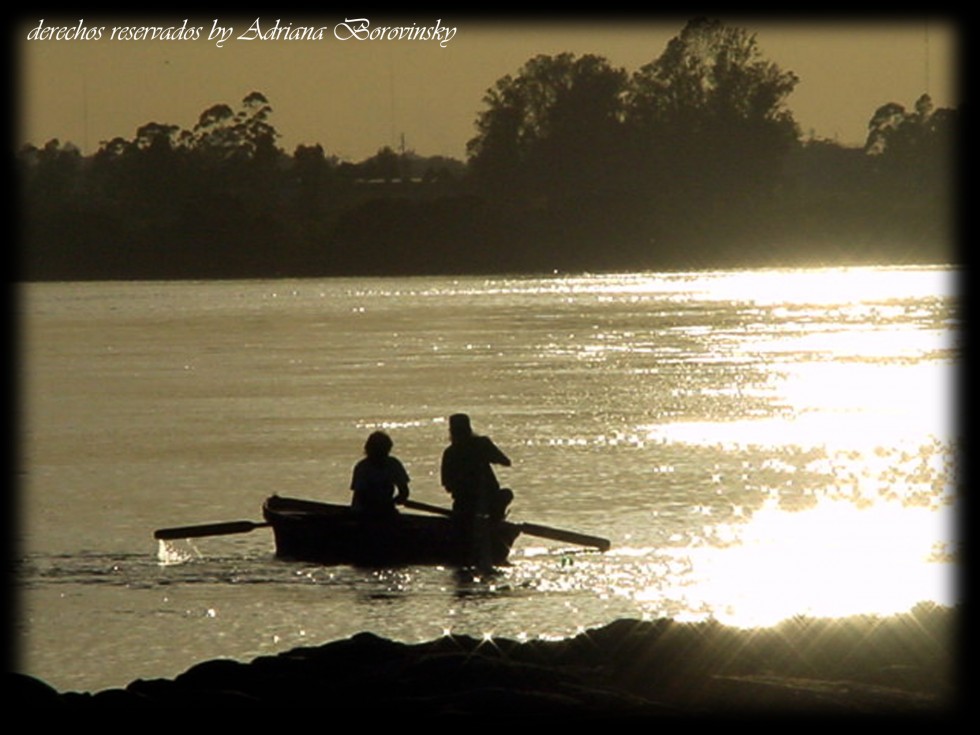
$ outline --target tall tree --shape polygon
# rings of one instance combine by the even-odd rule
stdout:
[[[717,20],[701,18],[690,20],[656,60],[640,68],[631,79],[626,118],[637,162],[642,162],[638,187],[665,211],[680,211],[689,222],[695,213],[709,217],[721,209],[736,213],[746,202],[757,203],[776,188],[784,156],[799,139],[798,126],[784,103],[799,79],[762,56],[754,36],[741,28],[726,25]]]
[[[545,199],[561,198],[588,187],[607,164],[607,155],[620,125],[627,75],[623,69],[612,67],[606,59],[593,55],[577,57],[569,52],[554,56],[539,55],[528,61],[515,76],[505,75],[484,96],[485,107],[476,120],[478,134],[468,144],[469,163],[474,177],[493,191],[525,196],[531,192]]]
[[[269,120],[273,108],[261,92],[252,92],[242,100],[241,107],[237,112],[225,103],[216,104],[202,112],[187,141],[190,147],[221,160],[244,159],[257,160],[274,158],[281,154],[274,141],[280,136]]]
[[[933,176],[950,174],[952,150],[958,125],[958,114],[954,109],[941,108],[936,110],[929,95],[923,94],[917,101],[913,110],[908,111],[900,104],[892,102],[878,108],[868,123],[869,132],[864,151],[875,158],[878,168],[888,175],[897,177],[922,180]]]
[[[638,123],[655,126],[670,123],[694,126],[695,130],[719,120],[726,122],[743,121],[768,122],[782,129],[785,134],[796,135],[795,124],[784,102],[799,80],[794,73],[781,70],[776,64],[763,59],[754,35],[741,28],[728,26],[717,20],[698,18],[688,22],[677,37],[671,40],[660,57],[639,69],[632,79],[629,109],[631,115]]]
[[[864,148],[873,174],[874,211],[868,216],[877,216],[901,229],[901,237],[917,237],[923,241],[952,241],[954,195],[956,159],[954,153],[960,118],[956,109],[935,108],[930,96],[922,94],[911,111],[894,101],[879,107],[868,122],[869,134]]]

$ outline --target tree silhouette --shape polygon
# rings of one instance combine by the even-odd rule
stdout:
[[[591,54],[577,58],[570,52],[554,56],[539,55],[528,61],[515,76],[505,75],[484,96],[485,109],[478,115],[476,126],[479,134],[467,144],[471,173],[478,183],[495,195],[525,198],[532,195],[540,199],[559,199],[584,190],[594,190],[596,178],[608,164],[608,155],[621,121],[622,105],[627,76],[624,70],[612,67],[606,59]]]
[[[382,146],[375,155],[359,164],[357,168],[362,179],[371,180],[379,180],[389,183],[393,181],[402,179],[405,175],[402,169],[400,156],[389,146]]]
[[[640,68],[631,80],[630,115],[641,124],[655,129],[664,124],[691,126],[696,130],[719,120],[728,122],[738,120],[775,123],[792,136],[796,133],[791,114],[784,106],[786,98],[799,80],[793,73],[782,71],[775,63],[764,60],[757,46],[755,37],[742,28],[727,26],[717,20],[699,18],[688,22],[677,37],[671,40],[660,58]]]
[[[477,121],[477,136],[467,144],[473,181],[492,199],[528,207],[523,227],[537,237],[606,239],[605,255],[618,248],[624,260],[641,262],[667,256],[665,249],[696,241],[732,242],[748,236],[781,184],[783,159],[798,142],[799,131],[784,101],[797,83],[797,77],[763,58],[753,35],[715,20],[694,19],[670,42],[661,56],[629,76],[600,56],[564,54],[532,57],[515,76],[505,75],[487,93]]]
[[[911,111],[894,102],[883,105],[876,110],[868,124],[869,132],[864,149],[871,165],[874,199],[871,214],[897,229],[894,236],[906,240],[918,237],[924,240],[952,239],[955,174],[954,148],[959,128],[958,113],[953,109],[935,108],[928,94],[922,94]]]
[[[890,177],[911,178],[948,172],[954,140],[958,124],[958,115],[953,109],[935,109],[930,96],[924,93],[917,101],[913,110],[908,111],[898,103],[889,103],[877,109],[868,124],[869,132],[864,149]]]
[[[689,21],[656,60],[640,68],[631,78],[627,114],[628,135],[637,165],[635,188],[647,199],[662,221],[672,219],[665,229],[716,239],[752,219],[745,207],[762,207],[779,185],[784,157],[798,142],[799,130],[784,102],[798,81],[796,76],[762,57],[754,35],[716,20],[700,18]]]
[[[299,145],[290,156],[280,149],[268,98],[254,91],[236,107],[221,102],[206,108],[191,129],[154,121],[138,127],[132,140],[112,138],[86,159],[69,143],[52,140],[41,147],[24,146],[16,157],[24,222],[22,260],[25,279],[269,277],[375,274],[581,271],[829,262],[956,262],[951,252],[958,112],[934,107],[926,95],[910,110],[895,102],[880,106],[870,118],[866,148],[845,147],[829,141],[802,141],[785,101],[798,79],[762,57],[753,35],[713,20],[697,19],[686,24],[661,55],[631,75],[597,55],[537,55],[486,91],[466,163],[383,147],[363,162],[340,162],[319,144]]]

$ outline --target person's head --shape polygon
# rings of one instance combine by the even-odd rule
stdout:
[[[472,436],[472,430],[469,416],[465,414],[460,413],[449,416],[449,432],[452,440],[463,439]]]
[[[364,451],[366,456],[373,459],[380,459],[388,456],[393,446],[393,441],[385,432],[379,431],[374,431],[367,439],[364,446]]]

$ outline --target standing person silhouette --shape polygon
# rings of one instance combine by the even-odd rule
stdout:
[[[357,512],[374,517],[383,517],[395,515],[397,511],[394,505],[408,499],[410,477],[401,462],[390,454],[393,447],[393,440],[383,431],[374,431],[366,441],[364,447],[365,456],[354,467],[351,481],[352,505]]]
[[[443,452],[441,464],[441,483],[453,498],[453,512],[461,522],[470,523],[477,518],[486,518],[492,520],[502,520],[514,496],[511,490],[501,487],[490,465],[511,466],[511,461],[488,437],[475,434],[472,429],[469,415],[458,413],[449,417],[450,444]]]

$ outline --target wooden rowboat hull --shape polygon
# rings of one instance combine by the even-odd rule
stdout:
[[[465,566],[490,564],[495,566],[506,564],[512,545],[522,530],[516,525],[505,522],[492,523],[474,533],[466,533],[451,518],[400,512],[390,518],[366,520],[348,506],[274,496],[265,500],[262,514],[274,531],[277,557],[328,565],[349,565],[375,567],[423,565]]]

